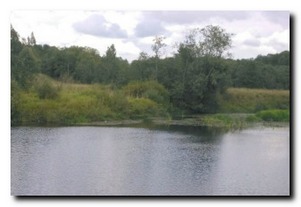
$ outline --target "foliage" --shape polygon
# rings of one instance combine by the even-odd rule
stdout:
[[[199,45],[200,45],[200,50],[203,55],[205,55],[213,57],[222,57],[226,51],[230,49],[231,47],[232,41],[231,36],[232,38],[233,34],[228,33],[222,28],[218,26],[209,25],[199,30],[201,37],[202,40]]]
[[[139,81],[133,81],[135,82],[131,82],[125,86],[123,88],[124,93],[129,96],[136,98],[147,98],[161,104],[167,104],[168,102],[169,94],[168,96],[168,91],[162,85],[155,81],[143,81],[145,82]]]
[[[251,113],[269,109],[289,109],[290,67],[290,51],[285,51],[278,54],[270,54],[253,59],[243,60],[226,59],[229,55],[228,51],[231,47],[233,34],[227,33],[222,27],[209,25],[203,28],[197,28],[190,31],[182,42],[177,44],[174,56],[162,58],[162,49],[167,45],[163,43],[164,37],[156,36],[152,48],[155,54],[153,57],[141,52],[139,58],[130,63],[117,55],[117,51],[114,45],[109,46],[103,56],[94,48],[73,46],[62,48],[46,45],[38,45],[33,33],[21,43],[19,35],[11,25],[11,109],[12,123],[58,123],[69,124],[81,122],[99,121],[108,119],[145,118],[153,116],[168,116],[167,111],[174,115],[183,117],[188,114],[213,113]],[[214,120],[227,121],[221,117],[214,117]],[[249,117],[250,120],[260,118],[259,116]]]
[[[255,60],[255,61],[260,62],[264,64],[267,64],[277,66],[282,65],[289,66],[290,64],[290,55],[289,51],[284,51],[278,54],[269,54],[265,56],[261,55],[257,56]]]
[[[138,118],[145,117],[154,116],[158,115],[158,104],[155,102],[149,99],[145,98],[129,98],[130,110],[131,118]]]
[[[42,99],[54,99],[58,97],[59,95],[59,87],[57,86],[48,78],[44,76],[36,76],[34,81],[33,82],[33,86],[35,89],[37,93],[39,98]]]
[[[236,116],[225,114],[215,114],[213,115],[207,115],[202,118],[202,121],[203,125],[213,127],[221,127],[231,129],[235,129],[242,128],[246,123],[245,117],[243,116]]]
[[[258,117],[265,121],[272,121],[283,122],[287,122],[291,119],[290,118],[289,110],[284,110],[274,109],[272,110],[264,110],[256,113],[256,117]]]
[[[216,94],[221,91],[226,87],[228,77],[227,73],[228,69],[226,64],[223,64],[223,59],[221,58],[226,51],[231,47],[231,34],[224,32],[226,31],[218,26],[210,25],[202,29],[195,29],[190,31],[186,38],[178,47],[178,55],[180,68],[177,83],[179,85],[178,90],[174,91],[175,99],[172,96],[172,100],[176,100],[176,106],[183,108],[193,113],[208,113],[216,112],[217,108],[216,99]]]
[[[13,79],[11,82],[11,123],[13,124],[17,124],[19,122],[20,118],[20,110],[19,108],[21,99],[20,101],[20,98],[21,90],[17,82]]]
[[[77,123],[111,120],[116,120],[132,118],[141,118],[166,115],[166,106],[146,97],[136,98],[125,94],[123,90],[113,89],[107,86],[96,84],[79,84],[58,82],[51,79],[44,75],[39,75],[34,78],[32,83],[33,85],[31,90],[23,90],[19,89],[18,85],[14,83],[12,85],[12,124],[63,124],[65,125]],[[50,86],[59,94],[55,97],[49,96],[53,94],[45,86]],[[158,89],[163,89],[161,85],[157,85]]]
[[[258,58],[255,60],[242,60],[238,61],[232,65],[233,69],[232,78],[234,87],[260,88],[273,89],[289,89],[290,83],[289,84],[290,72],[290,65],[282,65],[268,64],[269,62],[261,60],[259,62]],[[286,54],[285,52],[280,54]],[[264,57],[260,58],[263,59]]]

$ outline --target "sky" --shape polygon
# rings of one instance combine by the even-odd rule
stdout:
[[[155,11],[127,11],[109,10],[97,11],[85,10],[81,11],[63,10],[16,10],[11,12],[10,21],[15,30],[24,38],[29,37],[32,31],[36,37],[37,44],[46,44],[59,47],[80,46],[96,48],[102,56],[109,46],[113,43],[117,51],[117,55],[130,61],[138,58],[140,52],[147,52],[150,56],[154,55],[151,49],[155,35],[167,37],[164,41],[167,46],[164,50],[163,56],[172,56],[176,50],[176,44],[183,41],[189,30],[196,28],[203,28],[208,25],[217,25],[226,30],[226,32],[234,34],[232,38],[232,47],[229,51],[234,59],[250,58],[254,58],[259,55],[264,55],[278,53],[289,49],[290,39],[289,20],[290,16],[288,11],[185,11],[169,11],[165,10]]]

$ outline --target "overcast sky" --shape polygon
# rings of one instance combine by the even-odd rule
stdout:
[[[218,25],[226,30],[226,32],[233,33],[233,47],[230,51],[235,59],[248,58],[253,58],[260,54],[265,55],[269,53],[277,53],[285,50],[289,50],[290,37],[289,30],[289,12],[285,11],[174,11],[65,11],[26,11],[13,11],[10,18],[12,26],[19,33],[21,37],[27,37],[33,32],[36,38],[38,44],[45,44],[62,47],[77,46],[84,46],[96,48],[102,56],[109,45],[114,44],[118,55],[131,61],[138,58],[140,52],[147,52],[149,55],[153,55],[151,48],[154,36],[159,35],[163,35],[166,37],[165,42],[168,46],[165,51],[165,56],[171,56],[175,49],[174,44],[182,41],[189,30],[195,28],[202,28],[208,25]]]

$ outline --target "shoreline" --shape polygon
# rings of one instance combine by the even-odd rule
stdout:
[[[64,124],[46,123],[48,124],[31,123],[16,125],[11,125],[11,127],[23,127],[21,126],[28,127],[55,127],[78,126],[97,126],[118,127],[127,126],[131,127],[148,126],[181,126],[202,127],[219,128],[236,129],[240,129],[259,126],[270,127],[290,127],[290,122],[277,122],[273,121],[269,122],[251,122],[243,121],[236,123],[211,123],[213,124],[204,123],[201,119],[197,118],[172,119],[153,118],[148,120],[143,119],[135,120],[128,119],[122,120],[110,120],[94,122],[78,123],[68,124]]]

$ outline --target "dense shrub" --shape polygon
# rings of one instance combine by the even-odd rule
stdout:
[[[169,99],[169,95],[167,90],[164,87],[164,86],[155,81],[133,81],[135,82],[131,82],[123,88],[124,93],[129,96],[137,98],[147,98],[152,100],[158,103],[165,104],[167,103]]]
[[[32,79],[32,83],[31,83],[33,88],[36,92],[37,93],[39,98],[42,99],[54,99],[58,97],[59,95],[60,88],[58,83],[49,77],[45,75],[40,74],[36,74]]]
[[[145,98],[129,98],[130,109],[130,113],[132,118],[139,118],[147,116],[153,116],[158,115],[159,111],[159,108],[157,103],[149,99]]]
[[[56,87],[48,81],[45,81],[36,88],[38,95],[40,99],[52,99],[57,98],[59,93],[58,92],[58,88]]]
[[[261,111],[257,113],[256,112],[256,116],[260,118],[265,121],[272,121],[285,122],[289,121],[290,117],[289,110],[263,110],[265,111]]]

